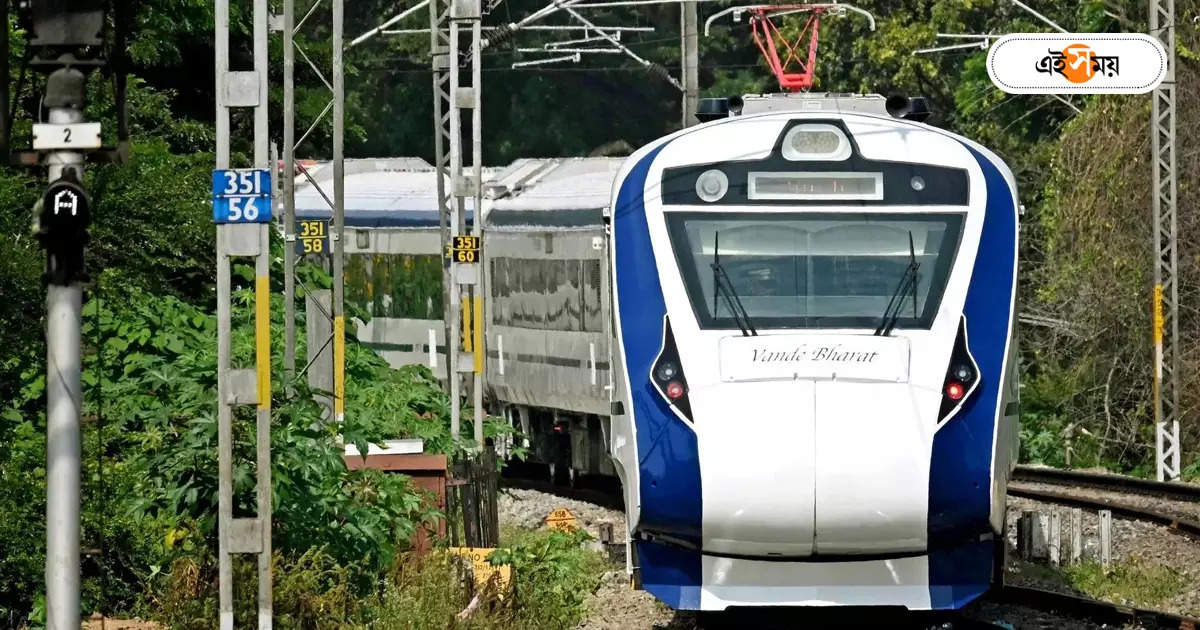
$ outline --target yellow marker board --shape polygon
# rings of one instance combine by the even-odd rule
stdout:
[[[449,553],[471,559],[475,584],[477,589],[484,589],[489,580],[495,575],[498,599],[503,600],[506,594],[511,591],[513,585],[512,574],[512,567],[509,565],[493,566],[485,559],[496,549],[492,548],[449,547]]]
[[[477,263],[480,259],[480,239],[476,236],[455,236],[452,244],[446,245],[445,257],[459,263]]]
[[[545,519],[546,524],[548,529],[566,532],[571,532],[577,530],[579,526],[577,518],[566,508],[557,508],[550,513]]]

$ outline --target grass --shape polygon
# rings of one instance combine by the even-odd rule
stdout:
[[[467,588],[459,582],[449,557],[435,552],[424,558],[413,558],[400,562],[390,576],[370,625],[377,630],[407,629],[418,630],[444,628],[518,630],[556,629],[573,627],[581,621],[587,596],[593,592],[607,566],[606,558],[581,546],[587,535],[506,529],[502,533],[501,546],[493,556],[492,564],[511,564],[514,570],[515,592],[503,601],[488,600],[466,620],[455,620],[455,615],[465,608],[470,598]]]
[[[1184,590],[1186,583],[1177,572],[1165,567],[1148,565],[1135,561],[1114,564],[1107,573],[1098,563],[1092,562],[1065,567],[1064,574],[1069,584],[1088,596],[1098,599],[1142,607],[1157,608]]]
[[[587,598],[594,592],[609,564],[607,558],[583,546],[589,535],[513,529],[502,530],[501,545],[493,555],[492,564],[512,564],[515,590],[501,601],[490,593],[466,620],[455,619],[472,599],[473,580],[458,571],[459,561],[441,548],[423,556],[401,553],[391,568],[381,574],[355,565],[342,566],[321,549],[313,549],[297,558],[275,557],[274,611],[276,628],[304,630],[437,630],[442,629],[557,630],[576,626],[583,618]],[[177,560],[163,576],[144,613],[176,630],[210,629],[217,613],[217,587],[215,559],[186,557]],[[234,559],[235,627],[250,627],[255,623],[256,569],[253,558]]]

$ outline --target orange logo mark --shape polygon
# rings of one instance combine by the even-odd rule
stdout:
[[[1086,83],[1097,75],[1114,76],[1119,75],[1119,57],[1099,55],[1086,44],[1076,43],[1069,45],[1061,51],[1050,51],[1035,64],[1035,69],[1042,73],[1057,73],[1072,83],[1079,84]]]

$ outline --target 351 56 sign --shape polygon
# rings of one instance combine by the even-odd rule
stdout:
[[[454,236],[452,245],[447,248],[446,257],[451,260],[458,263],[477,263],[480,259],[479,253],[480,245],[480,238],[476,236]]]
[[[320,219],[307,219],[298,221],[298,228],[296,244],[296,250],[298,255],[313,254],[323,254],[329,251],[329,221]]]
[[[215,223],[265,223],[271,220],[271,209],[272,205],[270,172],[266,169],[219,169],[213,171],[212,180],[213,204],[213,219]]]

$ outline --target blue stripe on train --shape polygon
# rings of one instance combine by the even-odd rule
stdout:
[[[640,527],[700,545],[702,519],[700,473],[696,436],[671,410],[649,381],[650,368],[661,348],[666,309],[647,223],[644,201],[647,173],[661,146],[641,159],[622,182],[613,213],[615,269],[622,339],[632,401],[631,413],[635,422],[640,484]],[[662,545],[639,545],[644,584],[662,586],[651,591],[670,606],[689,608],[693,596],[680,594],[700,585],[700,554],[674,554],[664,551]]]
[[[931,604],[934,609],[959,608],[985,592],[989,586],[992,552],[990,544],[972,543],[990,531],[992,453],[997,406],[1000,400],[1011,313],[1016,234],[1015,200],[1003,175],[992,161],[967,145],[982,170],[986,185],[986,211],[981,237],[964,308],[970,350],[978,363],[982,381],[979,390],[959,415],[942,428],[934,437],[929,484],[928,543],[931,549],[947,549],[930,555]]]

